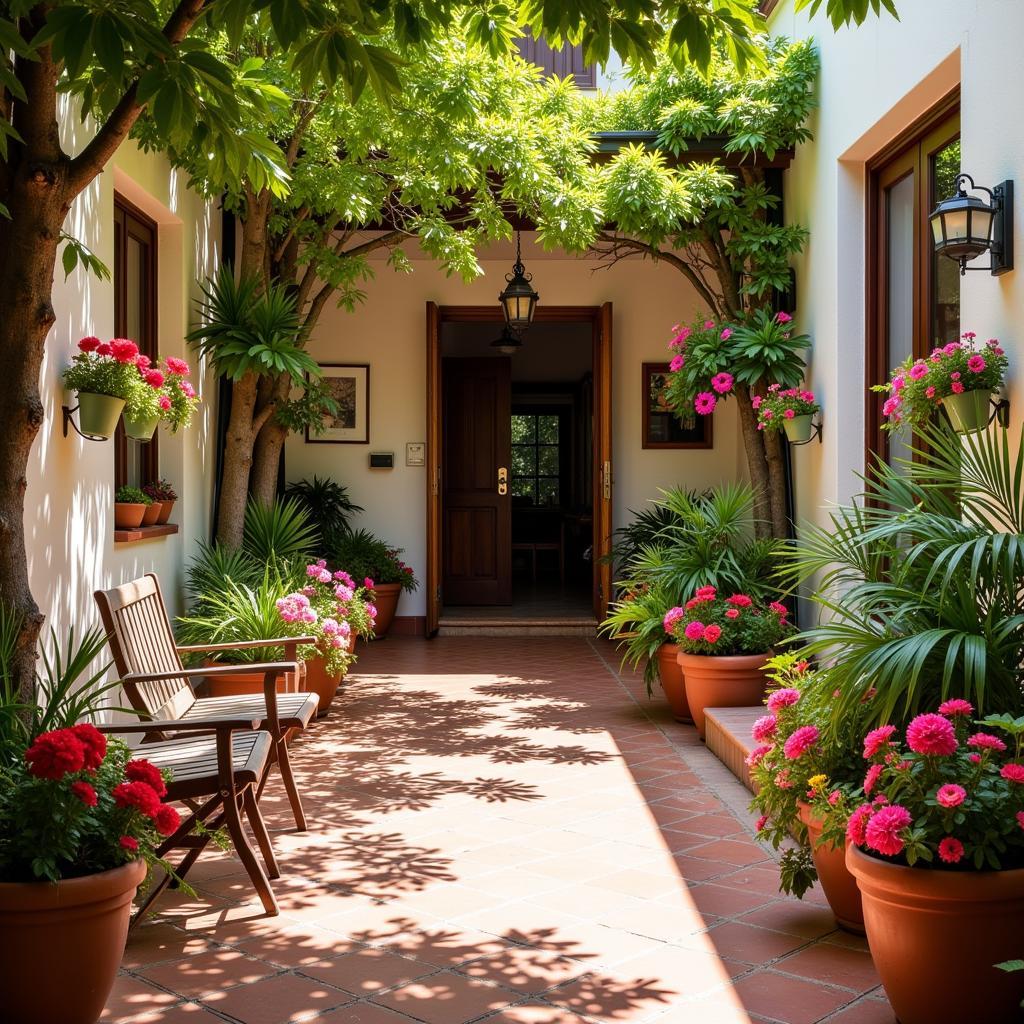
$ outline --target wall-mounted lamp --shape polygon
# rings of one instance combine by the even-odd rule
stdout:
[[[1013,180],[1006,180],[992,189],[976,185],[971,175],[960,173],[956,180],[957,194],[939,202],[929,218],[933,233],[935,251],[958,261],[963,275],[968,270],[989,270],[994,275],[1000,275],[1013,269],[1013,226],[1012,222]],[[989,267],[967,267],[967,263],[987,251],[991,254]],[[990,203],[968,193],[963,185],[968,182],[971,190],[988,193]]]
[[[510,356],[515,354],[523,347],[523,341],[521,335],[507,326],[505,326],[500,336],[491,342],[489,346],[495,348],[504,355]]]
[[[522,330],[528,328],[532,321],[539,296],[531,286],[532,275],[526,274],[521,259],[521,245],[520,234],[517,230],[516,239],[516,260],[510,275],[506,275],[507,286],[498,296],[503,308],[506,324],[514,330]]]

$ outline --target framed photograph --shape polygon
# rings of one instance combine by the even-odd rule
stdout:
[[[325,418],[325,431],[313,435],[307,427],[305,435],[305,443],[348,444],[369,444],[369,378],[370,366],[366,364],[321,364],[324,383],[338,405],[337,414]]]
[[[664,395],[666,376],[669,370],[668,363],[642,363],[643,404],[642,449],[713,449],[712,428],[713,416],[700,416],[695,413],[686,421],[681,420],[667,405]]]

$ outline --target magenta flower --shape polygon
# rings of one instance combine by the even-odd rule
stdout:
[[[867,819],[872,815],[872,806],[868,804],[863,804],[855,810],[849,817],[846,830],[846,838],[852,845],[863,845],[866,838],[865,834]]]
[[[731,328],[726,328],[721,331],[720,337],[723,341],[727,340],[731,337],[732,333]]]
[[[784,707],[788,707],[796,704],[800,699],[800,692],[793,688],[782,688],[771,693],[766,702],[767,708],[771,711],[775,712]]]
[[[986,362],[983,356],[976,354],[970,357],[967,362],[968,370],[973,373],[982,373],[986,368]]]
[[[745,764],[749,767],[755,767],[774,748],[769,744],[762,744],[752,750],[745,760]]]
[[[776,321],[781,324],[789,323],[792,322],[792,316],[784,312],[779,312],[776,316]]]
[[[726,603],[738,607],[748,607],[752,605],[752,600],[747,594],[735,594],[726,599]]]
[[[1024,784],[1024,764],[1012,763],[1012,762],[1003,766],[1000,771],[1001,777],[1006,780],[1018,784]]]
[[[174,357],[168,357],[165,361],[168,369],[171,373],[180,376],[188,376],[190,372],[189,364],[184,360]]]
[[[802,756],[814,747],[819,737],[819,730],[814,725],[805,725],[795,730],[786,741],[783,748],[784,755],[790,759],[796,759]]]
[[[714,329],[716,325],[715,325],[714,321],[710,320],[706,320],[703,326],[705,330],[710,330]]]
[[[703,637],[704,631],[704,625],[698,621],[693,621],[686,625],[684,632],[686,638],[693,641],[699,640]]]
[[[889,725],[884,725],[871,731],[865,736],[863,746],[863,755],[865,759],[870,759],[879,753],[891,743],[891,738],[896,732],[895,726]]]
[[[900,834],[912,824],[912,816],[906,808],[894,804],[883,806],[870,817],[865,828],[865,844],[870,848],[886,856],[895,856],[902,852],[905,844]]]
[[[928,367],[923,363],[915,363],[911,368],[908,375],[914,380],[919,380],[928,374]]]
[[[961,841],[951,836],[947,836],[941,840],[938,846],[938,853],[939,857],[944,863],[953,864],[957,863],[962,859],[964,852],[964,847]]]
[[[795,411],[791,408],[786,408],[783,413],[784,418],[788,419],[792,419],[796,416]]]
[[[673,607],[666,612],[663,621],[663,625],[666,632],[671,632],[672,626],[686,615],[684,611],[681,607]],[[366,589],[373,589],[372,586]]]
[[[939,788],[936,794],[936,800],[939,805],[945,808],[953,808],[963,804],[967,796],[966,790],[961,786],[954,784],[945,784]]]
[[[946,701],[941,704],[938,709],[938,713],[948,717],[969,716],[974,712],[973,706],[969,701],[959,698],[955,698]]]
[[[712,413],[716,407],[717,401],[715,395],[710,392],[701,392],[696,395],[694,403],[695,411],[701,415],[708,415]]]
[[[1007,748],[1005,742],[1000,738],[992,734],[983,732],[979,732],[972,735],[967,741],[967,745],[977,749],[990,750],[998,752],[1004,752]]]
[[[949,720],[941,715],[929,713],[919,715],[911,721],[907,728],[906,735],[908,745],[914,752],[927,756],[948,756],[955,752],[958,745],[953,727]]]
[[[717,374],[712,378],[711,383],[714,390],[720,394],[725,394],[732,390],[734,379],[732,375],[724,371]]]
[[[755,395],[752,400],[752,407],[755,411],[759,409],[763,401],[763,397],[759,395]]]
[[[670,362],[669,366],[670,372],[677,372],[682,369],[685,364],[685,357],[680,354],[676,354]]]
[[[889,398],[883,403],[882,412],[887,417],[892,416],[897,412],[901,404],[899,400],[895,398]]]
[[[765,715],[756,720],[752,728],[752,737],[755,742],[762,743],[773,738],[777,730],[777,718],[773,715]]]
[[[879,778],[884,768],[882,764],[875,763],[871,765],[867,771],[863,785],[863,790],[866,796],[869,796],[876,786]]]
[[[763,814],[756,820],[755,826],[755,831],[760,832],[765,826],[768,822],[768,816]]]
[[[710,624],[704,627],[702,638],[705,642],[713,644],[717,642],[721,635],[721,627],[715,624]]]

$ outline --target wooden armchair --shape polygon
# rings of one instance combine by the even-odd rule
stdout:
[[[157,767],[171,772],[166,800],[185,803],[189,809],[176,831],[162,842],[155,853],[163,859],[178,848],[187,852],[173,871],[182,880],[218,829],[225,827],[268,916],[275,916],[280,912],[268,878],[280,877],[268,833],[257,804],[256,789],[266,775],[274,744],[269,732],[260,730],[260,715],[253,718],[220,718],[208,721],[154,720],[142,723],[122,723],[98,726],[103,732],[121,734],[146,732],[175,733],[175,738],[147,742],[138,752]],[[173,878],[165,872],[159,880],[154,880],[132,922],[134,928]],[[247,817],[268,868],[265,873],[250,847],[241,818]]]
[[[298,830],[306,831],[306,820],[290,763],[286,740],[291,731],[305,729],[316,713],[318,698],[312,693],[277,693],[278,680],[297,677],[299,668],[296,656],[299,644],[315,642],[311,636],[204,646],[177,647],[156,574],[150,574],[106,591],[94,592],[116,667],[130,704],[143,718],[181,723],[220,720],[254,720],[271,735],[271,756],[256,787],[255,800],[262,794],[272,764],[278,764]],[[215,666],[190,669],[182,666],[181,653],[210,652],[284,646],[286,659],[281,662]],[[264,672],[264,694],[197,699],[190,680],[254,672]],[[144,745],[163,738],[163,731],[151,723],[144,731]]]

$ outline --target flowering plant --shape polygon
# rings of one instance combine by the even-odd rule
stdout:
[[[746,761],[756,792],[750,809],[758,811],[757,833],[777,850],[793,835],[799,840],[799,846],[786,848],[780,860],[780,890],[801,897],[816,879],[806,828],[800,817],[801,804],[811,805],[819,819],[824,816],[814,801],[841,780],[857,786],[863,771],[858,749],[868,710],[865,700],[857,713],[837,717],[833,714],[835,694],[827,672],[818,672],[797,654],[783,654],[768,661],[771,689],[766,699],[767,713],[755,722],[751,733],[755,744]]]
[[[89,336],[81,339],[78,343],[79,352],[75,355],[63,375],[65,385],[68,389],[83,393],[99,394],[122,399],[127,403],[137,390],[139,376],[135,363],[138,349],[134,342],[123,339],[115,339],[110,342],[101,342],[97,337]]]
[[[145,485],[142,489],[145,494],[155,501],[168,502],[176,501],[178,497],[171,484],[166,479],[159,479]]]
[[[414,591],[418,585],[412,567],[403,561],[401,557],[403,549],[393,547],[364,529],[348,532],[337,532],[327,538],[331,563],[343,567],[357,579],[366,578],[381,584],[399,583],[403,591]]]
[[[846,829],[847,840],[873,855],[912,865],[922,862],[937,868],[995,870],[1024,867],[1024,719],[999,714],[973,723],[973,707],[967,700],[956,698],[943,702],[935,713],[919,714],[908,723],[902,742],[895,727],[887,724],[869,731],[863,740],[863,757],[867,764],[861,795],[849,814]]]
[[[926,359],[909,358],[894,370],[888,384],[872,386],[872,390],[887,394],[881,410],[888,419],[883,428],[891,430],[907,425],[915,428],[927,423],[946,397],[973,391],[997,390],[1003,383],[1008,363],[1007,355],[996,339],[989,339],[981,349],[975,348],[976,333],[966,331],[960,339],[934,349]]]
[[[54,881],[97,873],[143,857],[151,865],[161,838],[173,834],[181,823],[176,809],[162,802],[167,792],[164,776],[151,762],[134,757],[125,743],[108,739],[90,724],[77,725],[36,734],[20,760],[5,767],[0,775],[0,882]]]
[[[742,592],[724,598],[719,597],[715,586],[703,586],[683,607],[670,608],[663,619],[665,628],[684,653],[719,656],[763,653],[769,651],[792,631],[785,606],[775,600],[765,606]]]
[[[166,357],[163,366],[164,382],[160,398],[161,418],[169,424],[172,433],[189,425],[200,400],[188,379],[191,371],[187,361],[174,357]]]
[[[307,660],[318,656],[324,658],[328,674],[339,675],[347,669],[354,657],[350,650],[350,640],[355,636],[370,636],[377,611],[369,597],[373,580],[365,579],[363,585],[357,585],[347,572],[341,570],[331,573],[324,559],[306,566],[306,585],[299,590],[278,599],[275,605],[289,635],[317,636],[317,644],[299,649],[300,657]]]
[[[779,384],[771,384],[764,396],[753,396],[752,405],[757,414],[757,428],[769,433],[781,431],[785,420],[792,420],[799,416],[812,415],[821,409],[812,391],[795,388],[782,389]]]

